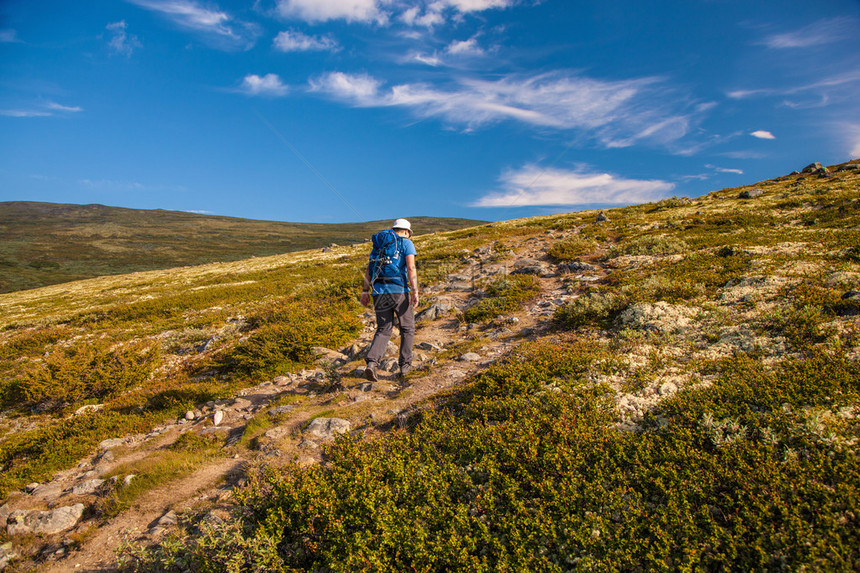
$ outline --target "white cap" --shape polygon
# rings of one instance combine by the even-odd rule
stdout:
[[[393,229],[404,229],[412,233],[411,226],[410,222],[407,220],[402,218],[398,218],[400,219],[395,220],[392,226]]]

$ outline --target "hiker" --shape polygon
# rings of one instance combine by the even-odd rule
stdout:
[[[373,245],[365,277],[360,301],[363,306],[368,307],[372,296],[377,324],[377,328],[366,359],[365,377],[371,381],[378,381],[377,368],[384,355],[393,330],[395,316],[398,320],[401,338],[399,357],[400,378],[403,379],[412,368],[412,350],[415,332],[414,309],[418,303],[418,280],[415,259],[417,252],[411,240],[412,232],[410,222],[403,218],[395,220],[391,229],[378,232],[373,237]]]

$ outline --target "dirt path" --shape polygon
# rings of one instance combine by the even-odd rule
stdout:
[[[417,369],[404,388],[394,378],[394,374],[382,372],[380,381],[368,387],[366,381],[352,373],[359,361],[353,361],[339,369],[340,383],[333,391],[314,393],[312,381],[293,374],[243,390],[232,405],[225,407],[224,427],[212,428],[211,415],[185,425],[179,423],[160,438],[161,442],[169,441],[182,431],[223,431],[227,438],[240,436],[248,419],[256,412],[264,412],[277,398],[291,394],[304,394],[305,401],[297,412],[261,436],[256,450],[235,449],[237,458],[220,459],[197,470],[193,474],[149,492],[131,508],[100,527],[80,535],[83,540],[79,548],[60,558],[35,566],[34,570],[44,573],[72,571],[115,571],[116,551],[124,539],[148,545],[159,539],[153,528],[167,512],[172,511],[179,515],[213,506],[229,495],[229,488],[220,488],[228,475],[241,473],[247,465],[262,462],[276,465],[294,459],[305,464],[317,463],[321,458],[319,444],[301,433],[308,420],[324,411],[326,416],[347,418],[353,430],[362,430],[370,436],[380,433],[387,424],[443,390],[462,383],[473,374],[503,357],[524,339],[547,329],[555,306],[576,295],[576,290],[586,290],[601,273],[596,272],[586,276],[555,275],[552,266],[543,261],[545,248],[554,237],[540,236],[513,246],[518,257],[497,262],[484,262],[427,290],[423,297],[430,303],[445,303],[460,312],[474,302],[476,294],[472,279],[487,279],[508,272],[517,265],[525,266],[537,262],[545,271],[538,273],[542,291],[533,302],[483,328],[470,328],[457,320],[455,311],[435,320],[420,323],[415,343],[429,345],[427,349],[416,348]],[[460,346],[477,354],[479,359],[461,360]],[[364,346],[373,335],[370,326],[356,342]],[[130,452],[129,456],[142,456],[138,450]]]

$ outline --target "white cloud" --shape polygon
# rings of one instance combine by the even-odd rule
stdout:
[[[381,105],[378,90],[380,85],[379,81],[367,75],[358,75],[333,72],[311,81],[311,90],[326,93],[340,99],[349,101],[356,105],[364,107]]]
[[[663,198],[676,186],[672,183],[660,180],[644,180],[628,179],[607,173],[599,173],[582,170],[574,171],[550,168],[543,169],[535,165],[527,165],[519,169],[507,171],[500,178],[503,190],[490,193],[474,202],[471,206],[480,207],[549,206],[587,205],[592,204],[634,204],[653,201]]]
[[[435,54],[431,55],[426,55],[418,53],[419,54],[413,54],[409,59],[412,61],[416,61],[427,65],[433,67],[437,67],[443,64],[442,60]]]
[[[674,113],[666,106],[681,105],[652,87],[656,80],[603,81],[559,73],[528,76],[510,75],[497,80],[461,79],[457,84],[443,88],[421,83],[395,85],[385,90],[381,81],[366,75],[359,76],[336,72],[310,80],[311,90],[344,100],[353,105],[365,107],[404,107],[423,119],[433,117],[470,129],[501,121],[512,120],[535,126],[566,130],[573,129],[587,130],[609,147],[625,147],[644,140],[666,145],[686,135],[692,122],[707,108],[696,109],[689,115]]]
[[[278,11],[283,17],[299,19],[310,22],[319,22],[331,20],[342,19],[352,22],[371,22],[384,23],[389,15],[380,10],[376,0],[278,0]]]
[[[485,54],[484,50],[478,45],[476,37],[463,41],[454,41],[448,45],[445,51],[449,54],[454,55],[480,56]]]
[[[259,33],[257,26],[237,20],[225,12],[218,9],[204,8],[193,0],[127,0],[143,8],[161,13],[179,26],[200,32],[217,47],[227,49],[248,49],[253,46]]]
[[[247,75],[243,80],[239,91],[248,95],[257,96],[257,95],[278,97],[286,95],[289,91],[289,87],[283,83],[278,75],[273,73],[269,73],[262,77],[254,74]]]
[[[444,0],[444,3],[456,9],[461,12],[471,12],[497,8],[505,8],[513,4],[513,0]]]
[[[273,45],[277,50],[285,52],[324,51],[334,51],[339,48],[338,44],[334,39],[329,36],[309,36],[299,31],[287,30],[279,33],[274,40]]]
[[[776,139],[774,135],[771,132],[763,130],[758,130],[750,133],[751,136],[760,139],[772,140]]]
[[[124,20],[108,24],[105,28],[112,34],[108,43],[111,50],[118,54],[128,57],[130,57],[135,49],[142,48],[142,45],[136,36],[127,34],[127,23]]]
[[[839,17],[817,21],[793,32],[771,35],[763,39],[762,44],[774,49],[805,48],[834,43],[853,36],[860,24],[855,18]]]

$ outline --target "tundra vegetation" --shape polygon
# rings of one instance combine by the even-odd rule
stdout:
[[[446,392],[429,397],[403,424],[371,439],[353,431],[325,448],[323,464],[264,464],[235,493],[231,520],[190,522],[153,547],[124,547],[121,563],[129,571],[615,571],[774,570],[849,571],[860,569],[860,337],[860,174],[837,170],[825,176],[795,174],[760,183],[761,194],[744,195],[752,186],[604,211],[609,220],[598,222],[594,211],[521,219],[415,238],[425,280],[443,281],[480,248],[501,259],[529,241],[547,241],[546,259],[554,264],[586,263],[603,271],[601,280],[586,284],[572,273],[562,280],[573,296],[557,307],[547,328],[523,337],[506,356]],[[0,496],[42,479],[92,453],[99,440],[152,428],[206,401],[234,395],[244,385],[313,364],[312,346],[341,347],[359,333],[357,298],[367,249],[345,247],[330,253],[303,253],[235,263],[102,279],[4,296],[0,320],[3,417],[0,441]],[[252,439],[232,445],[188,436],[149,466],[128,471],[151,476],[104,502],[98,511],[114,516],[155,482],[181,473],[183,454],[191,466],[251,445]],[[528,305],[540,291],[540,278],[517,274],[478,284],[483,297],[458,317],[481,333],[496,328],[498,319]],[[81,405],[103,403],[102,409],[74,417]],[[637,400],[650,407],[628,409]]]

